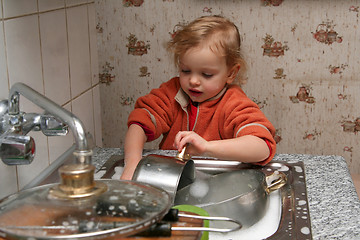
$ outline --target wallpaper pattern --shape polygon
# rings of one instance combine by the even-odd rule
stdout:
[[[211,1],[199,0],[125,0],[121,1],[100,0],[96,2],[100,70],[101,92],[101,100],[103,115],[103,143],[105,147],[122,147],[126,130],[126,119],[138,98],[177,74],[170,55],[166,51],[164,45],[176,31],[179,24],[188,22],[200,16],[217,14],[229,17],[240,29],[242,40],[242,50],[248,65],[247,83],[242,86],[247,95],[258,104],[277,129],[278,153],[292,153],[324,155],[340,155],[345,158],[352,173],[360,174],[360,148],[359,144],[360,118],[360,96],[359,85],[360,63],[359,0],[319,0],[307,1],[285,0],[215,0]],[[147,148],[156,148],[158,142],[147,144]]]

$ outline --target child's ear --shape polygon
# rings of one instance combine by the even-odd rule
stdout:
[[[237,75],[241,67],[240,64],[237,64],[235,65],[229,70],[228,75],[227,84],[231,84],[233,82]]]

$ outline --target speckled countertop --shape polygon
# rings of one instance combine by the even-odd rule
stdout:
[[[339,156],[320,156],[293,154],[277,154],[273,161],[283,161],[287,162],[294,161],[302,161],[305,167],[306,183],[313,239],[360,239],[360,201],[358,197],[344,158]],[[98,148],[94,150],[93,163],[98,170],[112,155],[123,154],[122,149],[116,148]],[[152,151],[144,151],[145,155],[150,153],[174,156],[174,151],[164,151],[154,150]]]

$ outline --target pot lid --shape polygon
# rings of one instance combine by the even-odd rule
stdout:
[[[93,239],[130,236],[147,228],[154,223],[160,220],[169,210],[171,206],[171,199],[169,194],[165,191],[154,186],[132,181],[108,180],[100,180],[95,182],[101,184],[105,184],[107,187],[103,193],[86,197],[71,199],[58,197],[50,192],[59,185],[55,184],[50,184],[26,190],[7,197],[0,201],[0,237],[4,237],[12,239],[72,239],[76,238]]]

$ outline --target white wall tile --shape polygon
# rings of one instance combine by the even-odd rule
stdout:
[[[102,117],[101,113],[100,96],[100,87],[98,84],[97,86],[93,88],[94,114],[94,118],[95,134],[94,139],[95,137],[95,142],[96,146],[100,147],[104,146],[102,144]]]
[[[3,0],[4,19],[5,18],[14,17],[23,15],[28,14],[36,13],[37,11],[37,5],[36,0]]]
[[[66,30],[66,19],[65,10],[59,10],[40,14],[40,30],[43,68],[45,92],[45,95],[55,102],[61,105],[70,100],[69,64],[68,55],[67,35]]]
[[[53,162],[61,155],[73,145],[74,139],[72,131],[71,131],[69,127],[69,133],[65,136],[60,136],[48,137],[49,153],[49,158],[51,164]],[[71,112],[71,105],[70,103],[66,105],[63,107],[70,112]]]
[[[86,0],[65,0],[66,5],[67,7],[74,6],[81,4],[89,2]]]
[[[8,68],[10,84],[11,85],[16,82],[23,82],[30,86],[37,91],[43,94],[42,73],[41,64],[40,45],[38,23],[38,16],[25,16],[27,17],[18,18],[5,21],[5,37],[7,52]]]
[[[93,102],[92,91],[90,90],[80,96],[74,100],[72,102],[72,111],[74,115],[78,117],[83,124],[87,133],[88,131],[94,138],[94,117]]]
[[[99,80],[99,72],[97,44],[97,39],[96,20],[94,4],[90,4],[92,5],[88,5],[89,24],[90,46],[90,55],[91,65],[92,81],[92,85],[98,84]]]
[[[7,99],[8,97],[9,87],[7,75],[7,71],[6,54],[4,43],[4,36],[3,27],[3,23],[1,20],[0,25],[0,82],[2,87],[0,89],[0,100]]]
[[[67,10],[67,15],[69,47],[70,71],[71,89],[72,99],[78,95],[91,87],[91,77],[89,43],[88,23],[87,10],[87,6],[80,6],[68,9]]]
[[[57,9],[62,8],[66,5],[65,4],[64,0],[38,0],[39,10],[40,12],[45,11]]]
[[[16,170],[16,166],[11,166],[5,165],[1,160],[0,165],[0,175],[1,173],[0,182],[0,190],[1,188],[0,195],[0,199],[4,197],[17,191],[18,190],[17,185]]]

